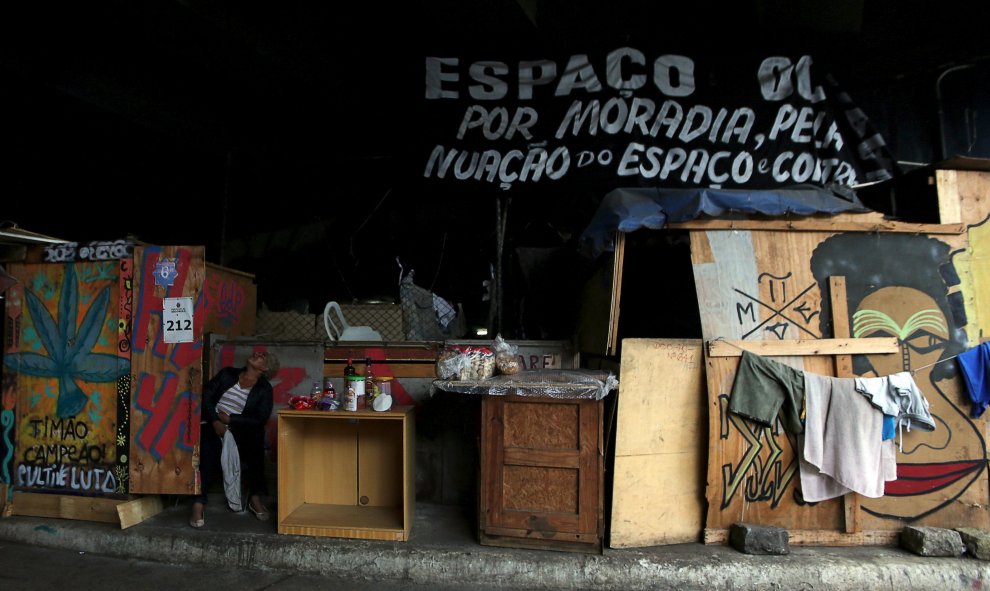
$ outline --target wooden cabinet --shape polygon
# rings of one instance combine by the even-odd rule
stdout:
[[[415,499],[415,431],[412,406],[400,406],[384,412],[354,411],[278,410],[278,533],[400,541],[408,541],[414,513]]]
[[[603,527],[603,402],[591,399],[562,399],[536,396],[486,395],[482,402],[480,516],[480,542],[485,545],[595,552],[601,552]]]

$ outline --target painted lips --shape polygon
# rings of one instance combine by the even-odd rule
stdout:
[[[983,467],[983,462],[974,460],[932,464],[897,464],[897,480],[885,483],[884,492],[885,496],[910,496],[930,493],[948,486],[958,481],[964,477]]]

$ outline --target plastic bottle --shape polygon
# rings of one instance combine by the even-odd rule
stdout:
[[[339,408],[340,402],[337,398],[333,383],[330,377],[324,377],[324,383],[322,397],[317,404],[317,408],[320,410],[335,410]]]

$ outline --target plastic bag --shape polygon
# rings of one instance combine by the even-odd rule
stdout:
[[[500,334],[496,336],[493,345],[495,366],[498,372],[505,375],[512,375],[521,372],[521,365],[517,357],[518,347],[507,343]]]
[[[495,356],[491,349],[487,347],[457,346],[449,346],[439,355],[435,368],[435,372],[438,378],[445,380],[453,379],[474,381],[487,379],[495,375]]]

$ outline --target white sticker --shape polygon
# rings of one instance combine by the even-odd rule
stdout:
[[[194,342],[193,321],[193,297],[188,297],[164,298],[163,321],[164,343]]]

